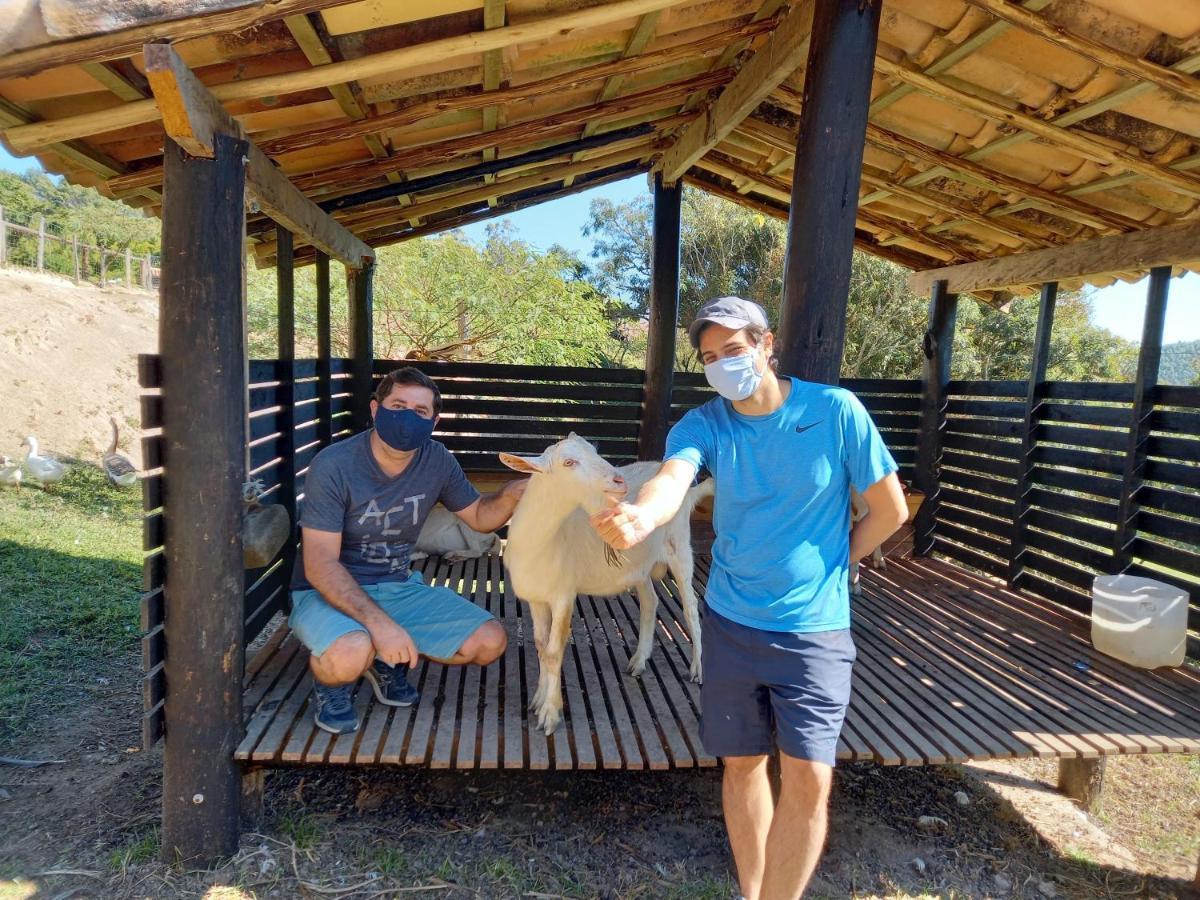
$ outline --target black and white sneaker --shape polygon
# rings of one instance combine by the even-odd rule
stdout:
[[[409,664],[401,664],[391,666],[377,659],[364,674],[372,686],[376,699],[383,704],[396,707],[410,707],[419,700],[420,694],[407,680]]]

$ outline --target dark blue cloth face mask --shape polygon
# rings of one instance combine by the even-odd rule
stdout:
[[[411,409],[391,409],[380,406],[376,413],[374,427],[382,441],[396,451],[415,451],[431,438],[435,423],[435,419],[426,419]]]

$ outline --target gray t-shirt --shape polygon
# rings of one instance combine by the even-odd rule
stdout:
[[[360,585],[404,580],[408,577],[410,551],[428,514],[438,501],[455,513],[469,506],[480,496],[450,452],[441,443],[430,440],[419,449],[407,468],[398,477],[390,478],[380,468],[369,446],[372,431],[366,431],[321,450],[314,458],[306,477],[300,520],[301,527],[342,534],[340,561]],[[312,588],[304,575],[302,552],[297,558],[291,581],[292,590]]]

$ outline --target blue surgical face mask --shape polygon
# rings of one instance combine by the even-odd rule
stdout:
[[[412,409],[391,409],[380,406],[377,410],[374,425],[376,432],[386,445],[397,451],[409,451],[416,450],[429,440],[434,429],[435,420],[425,418]]]
[[[704,373],[709,384],[723,397],[731,401],[740,401],[749,398],[758,388],[765,374],[765,367],[761,375],[756,369],[757,350],[742,355],[720,359],[704,366]]]

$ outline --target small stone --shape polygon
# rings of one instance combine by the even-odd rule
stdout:
[[[957,804],[961,807],[966,807],[970,805],[971,801],[970,797],[965,791],[957,791],[954,795]]]
[[[997,893],[1006,893],[1012,890],[1012,880],[1001,874],[996,874],[993,878],[994,887]]]
[[[948,823],[945,819],[935,816],[923,815],[918,818],[917,825],[921,830],[929,832],[941,830],[948,827]]]
[[[927,866],[926,862],[921,857],[917,857],[912,860],[912,865],[919,873],[923,874],[926,872]]]
[[[0,788],[0,801],[7,801],[11,799],[11,793],[6,789]]]
[[[1053,898],[1057,897],[1057,889],[1050,881],[1040,881],[1037,887],[1039,893],[1046,898]]]

